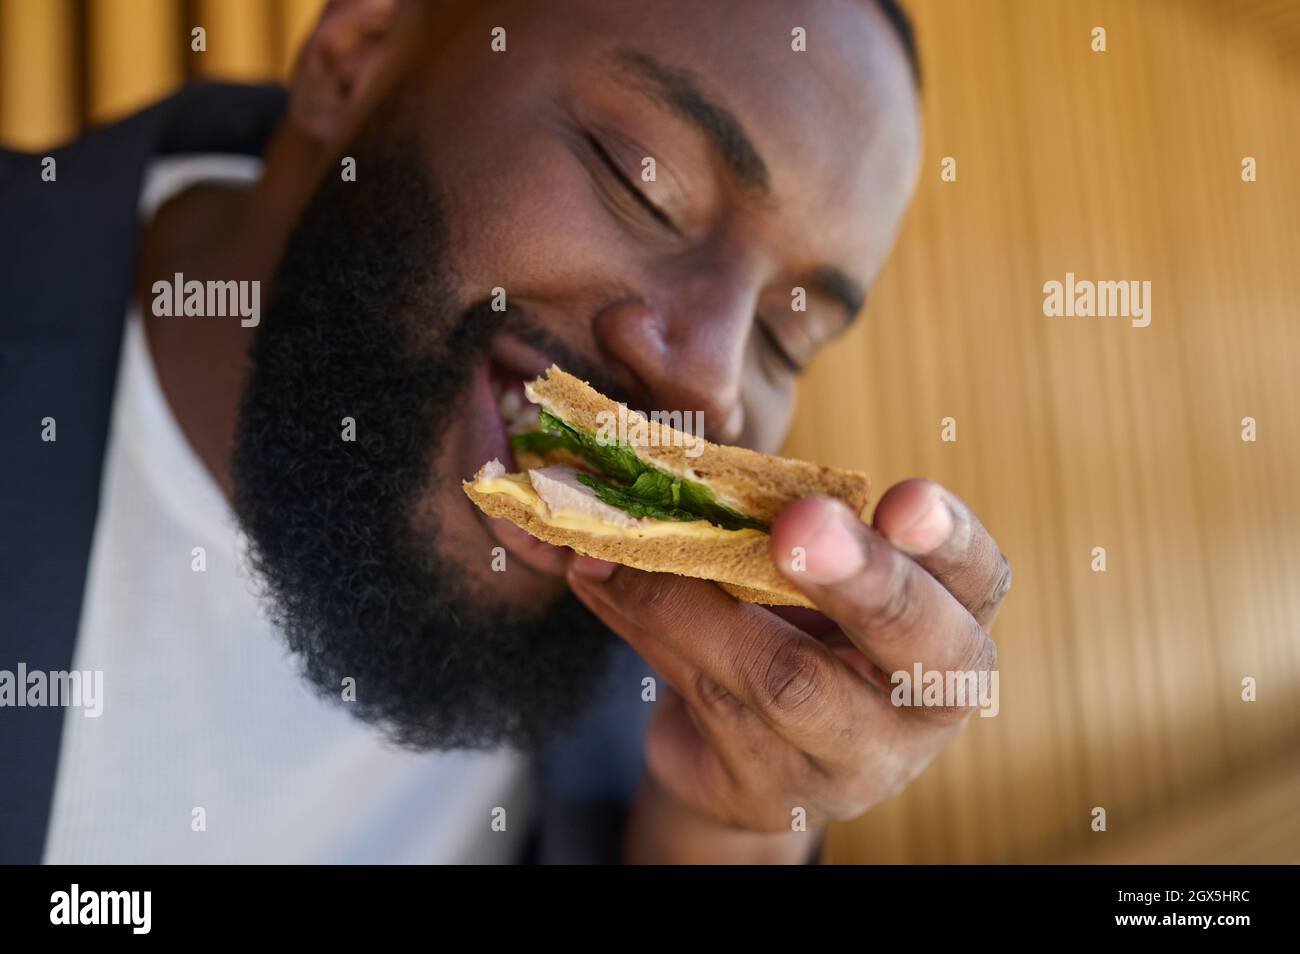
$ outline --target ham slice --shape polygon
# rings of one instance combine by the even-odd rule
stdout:
[[[576,476],[582,472],[575,468],[562,466],[550,466],[527,471],[529,479],[534,490],[553,512],[575,514],[591,517],[611,526],[626,528],[634,528],[642,524],[641,520],[603,502],[596,496],[595,491],[579,482]]]

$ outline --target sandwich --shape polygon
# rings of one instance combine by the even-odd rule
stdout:
[[[592,557],[640,569],[714,581],[741,600],[759,604],[813,606],[775,567],[770,551],[769,524],[788,504],[807,496],[836,497],[861,516],[868,502],[869,486],[867,475],[709,442],[703,436],[672,425],[689,417],[651,414],[648,418],[602,395],[585,382],[553,366],[545,374],[526,384],[523,392],[537,411],[535,420],[509,438],[517,470],[511,473],[499,459],[488,461],[462,489],[487,516],[508,520],[538,539]]]

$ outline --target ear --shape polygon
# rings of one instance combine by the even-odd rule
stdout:
[[[313,31],[301,49],[289,83],[288,121],[309,138],[329,147],[338,146],[361,119],[371,93],[399,46],[397,42],[399,16],[404,0],[330,0]]]

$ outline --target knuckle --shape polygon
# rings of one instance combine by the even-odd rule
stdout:
[[[609,586],[610,598],[628,617],[647,629],[677,631],[696,623],[698,610],[693,599],[686,598],[681,588],[657,575],[620,567],[612,576]]]
[[[701,671],[696,674],[694,681],[694,691],[700,702],[708,709],[735,708],[740,703],[732,693]]]
[[[883,775],[877,795],[877,801],[885,801],[901,795],[919,774],[924,765],[916,765],[901,759],[895,759]]]
[[[990,621],[1011,588],[1013,577],[1012,567],[1006,556],[999,551],[996,551],[996,569],[992,583],[981,598],[977,591],[971,594],[976,597],[973,601],[974,605],[970,607],[970,612],[980,621],[986,623]]]
[[[824,701],[828,680],[825,664],[816,650],[797,637],[784,641],[770,657],[761,676],[760,688],[762,705],[772,712],[786,718],[808,716],[817,712]]]
[[[861,816],[879,804],[900,794],[907,786],[914,775],[908,762],[895,751],[882,752],[876,751],[871,758],[865,759],[849,774],[837,791],[827,796],[827,813],[836,821],[851,821]]]
[[[1013,573],[1011,563],[1005,555],[999,552],[998,557],[1000,567],[998,576],[989,597],[989,601],[995,604],[1000,602],[1010,590],[1013,582]]]
[[[627,572],[625,567],[618,566],[614,571],[606,585],[611,595],[621,600],[633,600],[650,605],[657,601],[659,597],[655,587],[646,585],[645,574],[634,572]]]
[[[882,582],[872,595],[866,598],[859,609],[862,625],[882,635],[908,632],[916,622],[921,603],[917,598],[915,577],[910,573],[906,560],[882,548],[881,552],[887,554],[888,566],[881,569]]]
[[[871,808],[879,800],[881,785],[875,765],[851,768],[833,784],[818,792],[818,801],[822,812],[830,821],[847,822],[859,817]]]
[[[984,670],[989,671],[996,669],[998,658],[998,650],[996,642],[985,632],[982,646],[984,654],[983,665]]]
[[[997,650],[996,645],[990,636],[982,630],[978,630],[974,637],[964,649],[959,662],[958,671],[963,672],[978,673],[990,671],[996,666],[997,656]]]

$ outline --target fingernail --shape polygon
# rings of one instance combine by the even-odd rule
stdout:
[[[570,572],[574,575],[591,582],[603,583],[609,579],[618,564],[578,554],[570,565]]]
[[[792,568],[795,574],[812,583],[820,585],[834,584],[854,575],[865,566],[866,558],[863,546],[854,530],[847,522],[852,517],[837,507],[828,507],[825,516],[810,532],[805,549],[804,569],[800,572],[798,559],[792,560]]]
[[[951,535],[953,528],[953,516],[950,508],[937,487],[932,487],[927,504],[913,521],[890,541],[904,551],[912,555],[921,555],[930,553],[943,544]]]

